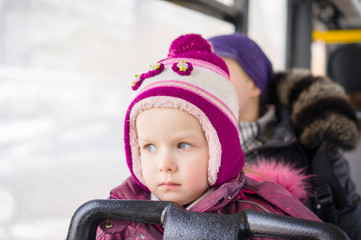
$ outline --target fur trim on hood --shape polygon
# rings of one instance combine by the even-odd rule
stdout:
[[[357,147],[360,137],[360,125],[356,115],[356,112],[343,87],[325,76],[314,76],[310,71],[302,69],[294,69],[284,72],[278,72],[275,76],[274,80],[268,88],[267,101],[274,104],[280,103],[290,107],[292,112],[291,115],[291,120],[295,127],[300,139],[301,143],[310,148],[324,147],[328,149],[336,148],[340,148],[344,150],[351,150]]]
[[[307,175],[304,173],[304,169],[298,169],[293,167],[292,164],[280,162],[276,162],[275,160],[259,160],[254,163],[249,164],[249,163],[246,164],[244,170],[246,176],[251,178],[259,182],[267,181],[279,184],[285,188],[299,199],[300,201],[305,202],[307,201],[308,197],[312,196],[309,181],[313,175]]]

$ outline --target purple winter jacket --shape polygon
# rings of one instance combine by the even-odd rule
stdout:
[[[188,210],[195,212],[201,212],[221,214],[233,214],[247,209],[251,209],[263,212],[267,212],[281,215],[285,215],[316,221],[321,221],[318,217],[300,202],[296,197],[279,184],[265,181],[261,183],[246,176],[242,173],[230,181],[223,184]],[[162,227],[149,224],[108,219],[102,222],[99,226],[97,233],[97,239],[106,240],[131,239],[162,239],[163,231]],[[131,176],[120,185],[112,190],[110,199],[150,200],[150,193],[141,188]]]

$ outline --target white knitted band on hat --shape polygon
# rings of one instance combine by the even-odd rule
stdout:
[[[174,59],[169,59],[162,62],[165,66],[161,74],[155,76],[144,80],[137,93],[137,95],[158,85],[163,86],[175,86],[179,88],[184,88],[201,96],[211,102],[221,110],[231,121],[237,128],[239,111],[238,106],[238,101],[234,101],[234,99],[238,99],[237,94],[227,74],[215,65],[200,60],[183,58],[176,58]],[[178,74],[171,69],[173,63],[176,63],[182,60],[192,63],[194,69],[189,76],[182,76]]]

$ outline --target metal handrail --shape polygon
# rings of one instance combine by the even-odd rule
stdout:
[[[278,238],[296,239],[335,240],[349,240],[346,234],[336,226],[331,224],[312,221],[250,210],[246,210],[235,214],[225,215],[192,212],[184,210],[172,202],[156,201],[124,200],[92,200],[79,207],[73,215],[68,231],[67,240],[82,240],[95,239],[96,230],[101,221],[109,218],[154,224],[164,226],[164,232],[163,239],[169,240],[190,239],[244,239],[252,236]]]

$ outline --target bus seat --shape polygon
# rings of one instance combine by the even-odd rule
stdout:
[[[361,100],[361,43],[359,44],[350,44],[341,46],[334,50],[329,56],[327,66],[327,75],[336,82],[343,86],[350,97],[351,101],[354,103],[356,110],[358,110],[357,114],[360,120]]]
[[[332,79],[340,84],[344,87],[347,92],[361,92],[361,44],[350,44],[338,48],[331,53],[329,57],[327,69],[327,73]]]

